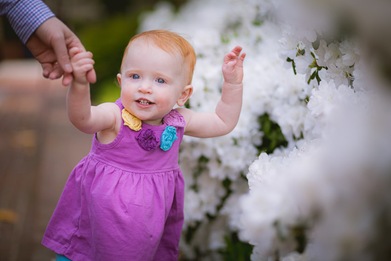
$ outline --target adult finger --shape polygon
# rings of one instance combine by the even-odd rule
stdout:
[[[53,79],[59,79],[64,73],[64,72],[58,63],[57,63],[52,66],[52,70],[49,75],[49,79],[55,80]]]
[[[42,63],[41,65],[43,73],[43,77],[48,78],[53,69],[53,67],[51,63]]]
[[[64,73],[62,80],[62,82],[63,86],[67,86],[70,85],[73,79],[73,74],[71,73]]]
[[[72,71],[72,66],[71,66],[67,48],[65,40],[63,35],[59,34],[56,34],[52,39],[52,40],[51,44],[57,58],[57,61],[63,70],[63,71],[67,73],[71,73]]]

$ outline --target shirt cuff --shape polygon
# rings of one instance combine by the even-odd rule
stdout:
[[[13,29],[23,43],[26,44],[26,43],[30,37],[41,24],[48,19],[55,16],[51,10],[40,0],[18,0],[15,4],[8,12],[7,16],[10,23]]]

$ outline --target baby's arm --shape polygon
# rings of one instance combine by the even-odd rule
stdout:
[[[224,57],[224,61],[222,69],[224,79],[221,98],[216,108],[214,113],[199,113],[183,108],[177,109],[185,118],[187,123],[185,133],[187,135],[206,138],[211,137],[222,136],[232,131],[238,122],[242,104],[242,100],[243,86],[242,82],[243,78],[243,62],[245,57],[245,53],[242,53],[242,49],[240,46],[236,46],[233,50]]]
[[[108,129],[115,126],[115,115],[116,105],[107,103],[96,106],[91,106],[90,91],[90,86],[87,77],[87,72],[93,69],[94,62],[92,58],[92,53],[79,50],[78,48],[72,48],[70,51],[71,62],[73,69],[73,80],[68,91],[67,100],[67,105],[68,117],[74,126],[83,132],[90,134],[103,130]]]

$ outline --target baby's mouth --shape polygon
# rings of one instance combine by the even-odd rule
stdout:
[[[154,103],[148,100],[144,99],[139,99],[135,102],[137,102],[142,105],[149,105],[154,104]]]

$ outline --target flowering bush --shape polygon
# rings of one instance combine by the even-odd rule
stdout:
[[[185,211],[185,229],[181,244],[183,254],[187,259],[218,260],[229,254],[236,255],[226,247],[248,250],[245,243],[253,245],[252,260],[384,260],[390,257],[387,234],[390,230],[391,178],[390,172],[391,148],[391,124],[389,91],[383,78],[378,75],[377,64],[384,65],[386,60],[372,60],[367,47],[378,40],[376,35],[369,35],[355,22],[372,18],[363,17],[359,7],[348,0],[337,1],[267,0],[193,0],[176,12],[168,4],[162,4],[143,18],[140,30],[163,28],[179,32],[192,43],[198,55],[193,83],[195,90],[188,106],[197,111],[213,110],[219,98],[222,80],[221,67],[223,55],[239,43],[246,53],[243,109],[238,125],[231,134],[213,139],[184,138],[180,159],[186,182]],[[346,16],[345,10],[351,10],[350,16]],[[242,243],[237,241],[237,234]]]

